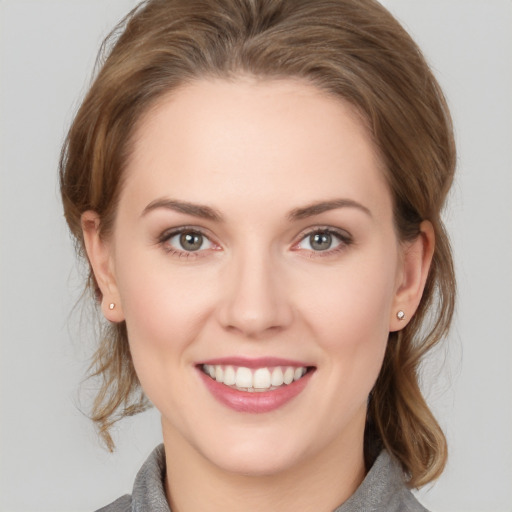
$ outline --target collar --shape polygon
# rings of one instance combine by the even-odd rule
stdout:
[[[405,485],[403,472],[399,464],[392,459],[386,451],[382,451],[356,492],[344,503],[333,512],[397,512],[405,510],[412,512],[428,512],[417,501]],[[166,497],[164,484],[166,471],[164,444],[160,444],[151,454],[138,473],[134,485],[132,495],[132,512],[145,512],[149,510],[153,512],[171,512]]]

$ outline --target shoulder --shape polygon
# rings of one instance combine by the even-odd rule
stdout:
[[[406,493],[404,495],[402,499],[403,506],[403,510],[414,512],[429,512],[415,497],[410,491],[411,490],[406,489]]]
[[[141,512],[145,511],[158,512],[170,512],[165,495],[164,481],[165,477],[165,453],[163,445],[159,445],[149,456],[137,474],[133,487],[131,495],[126,494],[110,504],[96,511],[97,512]]]
[[[132,501],[131,496],[127,494],[119,498],[110,504],[97,510],[96,512],[131,512],[132,508]]]
[[[352,497],[333,512],[429,512],[418,501],[406,485],[403,472],[398,463],[391,458],[387,452],[383,450],[363,481]]]

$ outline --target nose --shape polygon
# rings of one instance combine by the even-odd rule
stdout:
[[[258,338],[281,331],[291,324],[293,317],[293,308],[282,270],[269,254],[261,255],[252,250],[252,254],[233,258],[227,266],[225,278],[222,282],[222,298],[219,305],[218,314],[219,321],[225,329],[237,332],[247,337]]]

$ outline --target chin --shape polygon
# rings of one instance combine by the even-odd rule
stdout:
[[[284,473],[296,466],[300,462],[295,454],[283,453],[281,450],[277,451],[275,445],[267,450],[258,449],[246,450],[236,447],[209,460],[216,466],[223,471],[249,477],[269,477]]]
[[[243,432],[232,432],[220,440],[218,436],[215,443],[196,447],[213,465],[226,472],[254,477],[270,476],[286,472],[300,464],[307,458],[308,451],[303,440],[297,439],[289,435],[283,436],[281,432],[270,432],[264,427],[257,428],[253,427]]]

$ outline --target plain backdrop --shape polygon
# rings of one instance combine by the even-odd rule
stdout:
[[[95,338],[87,328],[87,315],[73,308],[81,292],[82,278],[62,216],[57,183],[57,162],[62,139],[89,81],[99,43],[111,28],[135,3],[130,0],[6,0],[0,2],[0,379],[0,512],[42,511],[62,512],[95,510],[130,490],[137,469],[161,437],[158,414],[154,410],[126,421],[116,429],[117,452],[111,456],[101,446],[87,417],[79,410],[88,406],[87,388],[79,402],[79,388]],[[425,368],[424,390],[449,439],[450,453],[448,468],[437,484],[419,492],[420,500],[435,512],[512,512],[512,15],[511,0],[385,0],[385,4],[398,17],[422,47],[448,97],[455,123],[459,154],[458,175],[445,216],[452,237],[459,283],[459,302],[454,328],[442,351],[435,354]]]

